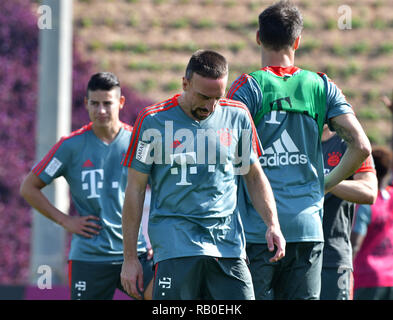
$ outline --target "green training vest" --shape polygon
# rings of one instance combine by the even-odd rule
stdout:
[[[262,108],[257,113],[254,117],[254,122],[256,127],[264,115],[274,110],[292,112],[297,112],[305,114],[311,117],[318,123],[320,137],[322,134],[326,110],[326,91],[324,83],[321,77],[316,73],[310,71],[304,70],[292,76],[286,76],[282,77],[263,70],[259,70],[249,74],[255,79],[259,85],[263,96]]]

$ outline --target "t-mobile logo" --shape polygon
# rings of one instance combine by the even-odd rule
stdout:
[[[103,189],[104,170],[102,169],[95,169],[93,170],[88,170],[82,171],[82,189],[85,190],[90,190],[90,193],[87,198],[89,199],[94,198],[98,198],[101,196],[97,193],[98,189]]]
[[[193,184],[189,182],[187,180],[187,167],[189,167],[190,174],[197,174],[196,159],[196,153],[194,152],[191,152],[187,153],[180,153],[172,154],[170,155],[172,168],[171,169],[171,174],[175,174],[175,175],[179,174],[179,168],[176,166],[174,166],[175,163],[180,166],[180,181],[175,185],[189,185]]]

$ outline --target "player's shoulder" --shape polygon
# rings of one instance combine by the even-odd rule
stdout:
[[[316,71],[318,72],[314,72],[320,77],[320,79],[324,81],[324,83],[328,85],[330,84],[334,84],[333,80],[325,73],[324,72]]]
[[[222,107],[226,107],[233,111],[238,112],[242,109],[246,111],[248,110],[246,105],[242,102],[237,100],[235,100],[228,98],[221,98],[219,101],[219,102]]]
[[[92,129],[92,122],[89,122],[91,123],[85,125],[78,129],[73,131],[68,135],[64,136],[59,140],[58,144],[70,145],[74,145],[82,142],[85,141],[87,135]]]
[[[166,100],[148,106],[142,109],[138,116],[137,122],[138,120],[140,121],[145,119],[149,117],[154,117],[163,113],[163,112],[171,110],[174,107],[178,106],[178,104],[177,99],[179,95],[175,95],[175,96]]]
[[[233,100],[228,98],[223,98],[219,100],[220,105],[222,108],[224,112],[228,112],[232,116],[237,116],[249,118],[252,118],[248,108],[243,102],[237,100]]]
[[[132,133],[133,129],[133,126],[130,125],[123,122],[121,122],[121,125],[123,129],[127,132],[128,132]]]
[[[227,98],[228,98],[232,99],[235,95],[236,93],[238,94],[243,90],[247,89],[250,84],[254,81],[252,76],[250,74],[244,73],[243,73],[236,79],[235,79],[230,88],[227,94]]]

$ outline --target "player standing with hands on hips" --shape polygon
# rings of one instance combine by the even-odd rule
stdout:
[[[71,299],[86,300],[103,300],[112,299],[116,288],[123,290],[120,281],[120,274],[123,257],[121,214],[127,180],[127,170],[121,165],[122,157],[127,150],[132,128],[119,120],[119,113],[125,102],[125,98],[121,94],[120,84],[114,73],[102,72],[93,75],[88,82],[85,103],[91,122],[68,136],[62,138],[32,170],[23,181],[20,191],[28,203],[46,217],[72,233],[72,239],[69,260]],[[65,178],[70,187],[72,200],[79,215],[70,216],[60,211],[51,204],[41,190],[55,179],[62,176]],[[145,239],[141,231],[137,235],[138,248],[137,254],[145,271],[145,299],[151,295],[149,284],[153,276],[152,261],[147,252]]]

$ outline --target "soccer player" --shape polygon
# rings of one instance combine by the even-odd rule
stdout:
[[[245,189],[243,199],[245,203],[241,212],[246,235],[248,256],[257,299],[319,299],[320,292],[323,241],[322,222],[324,193],[329,191],[335,185],[355,172],[370,154],[371,147],[368,139],[351,108],[336,85],[324,74],[303,70],[295,66],[295,51],[299,47],[303,22],[299,10],[288,1],[281,1],[269,7],[259,15],[259,28],[256,34],[256,41],[261,48],[262,68],[249,74],[243,74],[235,80],[228,92],[227,97],[243,102],[248,108],[254,120],[264,151],[260,160],[261,164],[274,192],[281,229],[287,242],[286,255],[281,261],[274,263],[268,262],[272,254],[265,249],[265,240],[261,236],[266,230],[264,223],[258,218]],[[339,164],[324,179],[321,135],[325,122],[343,138],[348,147]]]
[[[350,178],[341,182],[333,188],[325,195],[324,204],[323,224],[324,240],[321,292],[320,300],[347,300],[352,299],[353,280],[352,277],[352,247],[350,238],[355,209],[355,203],[362,204],[373,204],[377,198],[378,190],[378,183],[372,157],[370,156]],[[337,166],[346,150],[346,144],[337,134],[329,130],[328,126],[324,125],[322,136],[322,146],[324,158],[324,171],[326,175]]]
[[[261,151],[250,115],[244,104],[224,98],[228,75],[228,67],[226,59],[216,51],[200,50],[192,54],[182,81],[183,93],[144,109],[138,116],[127,154],[123,163],[128,167],[128,183],[123,210],[124,260],[121,276],[124,288],[131,294],[137,294],[137,287],[142,286],[143,271],[137,258],[137,237],[142,211],[142,205],[147,182],[150,178],[152,202],[150,211],[149,236],[154,251],[155,275],[153,290],[153,299],[254,299],[251,276],[245,261],[246,257],[244,233],[237,204],[237,190],[239,175],[243,175],[248,187],[252,201],[267,226],[265,234],[269,252],[273,252],[271,261],[278,261],[285,253],[285,242],[280,231],[273,193],[257,159]]]
[[[104,72],[95,74],[88,81],[85,103],[91,122],[57,142],[42,160],[36,164],[21,185],[20,192],[29,204],[45,216],[72,233],[72,239],[69,257],[71,299],[94,300],[112,299],[116,288],[121,288],[120,274],[123,257],[121,214],[127,180],[127,171],[121,164],[122,158],[127,150],[133,127],[119,121],[119,113],[125,102],[125,98],[121,94],[120,84],[115,74]],[[60,211],[51,204],[41,189],[60,176],[64,177],[69,184],[72,199],[79,216],[70,216]],[[148,259],[144,235],[140,232],[138,238],[138,257],[144,267],[146,288],[153,277],[152,259]]]
[[[371,205],[360,205],[355,215],[355,220],[351,236],[351,241],[353,246],[354,266],[354,300],[393,300],[393,187],[388,185],[393,161],[393,155],[391,150],[385,147],[379,146],[375,146],[372,153],[375,163],[378,181],[378,196],[376,202]]]

